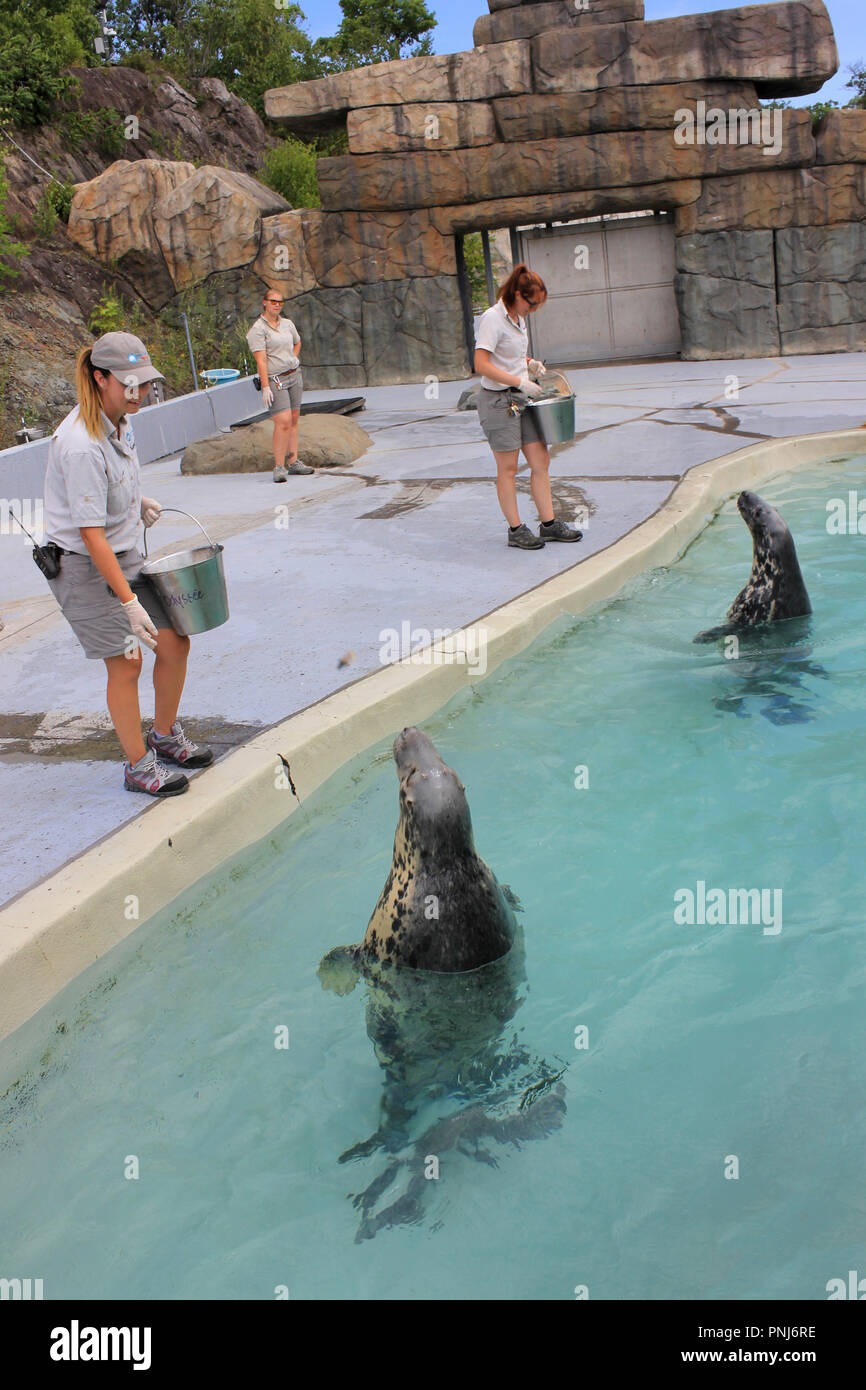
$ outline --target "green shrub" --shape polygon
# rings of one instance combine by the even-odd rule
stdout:
[[[820,120],[830,111],[838,108],[838,103],[834,100],[827,100],[818,102],[811,104],[806,108],[811,112],[812,118],[812,126],[813,132],[817,131]]]
[[[56,55],[45,44],[40,36],[25,27],[22,31],[0,35],[0,117],[22,127],[40,125],[50,120],[54,113],[58,100],[75,90],[79,85],[72,75],[61,70]]]
[[[147,75],[160,71],[160,64],[152,54],[144,49],[122,54],[122,66],[134,69]]]
[[[58,122],[62,136],[73,149],[80,149],[88,146],[94,147],[107,157],[117,157],[123,152],[125,145],[123,128],[118,112],[106,108],[95,110],[70,109],[62,112]]]
[[[463,241],[463,255],[472,295],[474,309],[487,309],[487,286],[481,232],[473,232],[465,235]]]
[[[101,296],[92,310],[88,323],[89,330],[97,337],[109,332],[125,330],[126,309],[115,287],[103,284]]]
[[[7,281],[16,277],[20,272],[16,266],[8,263],[19,259],[28,251],[25,244],[14,239],[12,235],[12,227],[6,211],[6,200],[8,188],[4,167],[0,161],[0,288],[4,287]]]
[[[266,184],[284,197],[292,207],[311,208],[320,206],[320,200],[316,172],[317,151],[315,147],[289,134],[280,145],[268,151],[265,155],[261,177]]]
[[[71,205],[75,192],[75,185],[71,180],[59,181],[55,179],[48,186],[44,194],[49,203],[61,221],[68,223]]]
[[[152,315],[139,300],[125,301],[114,286],[103,284],[101,297],[91,312],[88,326],[95,337],[107,332],[121,331],[133,333],[145,342],[153,362],[164,377],[167,397],[192,392],[194,385],[184,330],[180,314],[186,312],[198,371],[220,367],[242,368],[244,348],[250,358],[245,339],[246,325],[230,321],[231,315],[219,306],[217,299],[200,286],[181,294],[156,316]]]
[[[44,189],[34,210],[32,219],[33,229],[38,239],[47,240],[54,232],[58,219],[58,214],[48,195],[48,188]]]

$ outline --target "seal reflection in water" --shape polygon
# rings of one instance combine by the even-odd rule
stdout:
[[[440,1164],[448,1151],[457,1151],[496,1166],[488,1142],[516,1145],[560,1127],[565,1107],[561,1073],[529,1053],[507,1027],[522,1002],[525,987],[523,937],[514,910],[516,902],[475,851],[470,814],[463,785],[422,731],[409,727],[397,737],[393,750],[399,778],[399,817],[390,872],[361,944],[330,951],[318,969],[323,986],[343,995],[363,976],[367,989],[366,1029],[385,1076],[378,1130],[342,1155],[343,1163],[383,1150],[393,1155],[386,1168],[354,1201],[362,1216],[357,1240],[373,1237],[381,1227],[421,1220],[429,1181],[424,1169],[432,1155]],[[377,1202],[398,1180],[406,1182],[401,1194],[376,1213]],[[440,1113],[457,1100],[461,1108]]]

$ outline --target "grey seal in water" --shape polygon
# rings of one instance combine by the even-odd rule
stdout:
[[[693,640],[697,642],[707,642],[759,625],[808,615],[813,612],[801,572],[793,539],[787,525],[778,511],[753,492],[742,491],[738,499],[738,508],[753,537],[753,563],[747,584],[735,598],[728,613],[728,623],[700,633]]]
[[[512,904],[483,859],[476,852],[465,788],[457,775],[441,758],[429,737],[416,727],[405,728],[394,742],[394,756],[399,778],[399,816],[390,871],[360,946],[335,948],[323,960],[318,973],[323,984],[339,993],[352,988],[358,970],[376,960],[386,967],[398,965],[413,969],[446,973],[473,971],[506,956],[515,942],[516,924]]]
[[[356,1241],[368,1239],[385,1227],[419,1221],[432,1188],[423,1171],[427,1157],[452,1151],[495,1166],[496,1160],[482,1141],[516,1147],[560,1128],[565,1112],[564,1065],[552,1067],[521,1044],[511,1022],[522,1002],[525,984],[523,934],[515,916],[516,901],[476,852],[464,786],[422,731],[408,727],[395,739],[394,754],[399,780],[399,817],[390,872],[360,945],[335,948],[322,959],[318,974],[324,988],[346,995],[363,975],[367,987],[366,1026],[384,1077],[378,1129],[366,1140],[353,1145],[339,1157],[344,1164],[383,1150],[391,1156],[385,1170],[352,1199],[362,1218]],[[418,1137],[415,1116],[437,1117]],[[394,1200],[378,1210],[387,1193]],[[394,1199],[394,1183],[404,1194]]]

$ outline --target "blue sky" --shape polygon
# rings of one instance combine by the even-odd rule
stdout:
[[[835,31],[840,63],[839,73],[823,86],[820,94],[793,99],[793,104],[800,105],[819,99],[835,99],[843,106],[854,93],[845,85],[850,75],[846,70],[849,64],[859,61],[866,62],[866,37],[863,20],[865,0],[825,0]],[[472,48],[472,26],[478,16],[489,11],[485,0],[427,0],[428,7],[437,17],[437,26],[434,32],[434,50],[438,53],[452,53]],[[736,8],[722,0],[645,0],[645,19],[652,20]],[[338,0],[298,0],[307,15],[306,29],[313,38],[334,33],[342,17]],[[765,0],[766,3],[781,3],[783,0]]]

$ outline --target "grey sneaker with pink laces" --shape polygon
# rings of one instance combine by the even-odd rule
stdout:
[[[187,791],[190,784],[186,776],[160,762],[155,752],[149,748],[141,759],[134,766],[128,763],[124,764],[124,785],[127,790],[143,793],[158,797],[177,795]]]
[[[165,761],[174,763],[185,768],[196,769],[211,765],[214,755],[210,748],[198,745],[186,736],[180,722],[176,721],[172,726],[170,734],[166,736],[158,735],[153,727],[149,732],[146,741],[147,748],[154,750],[159,758]]]

